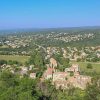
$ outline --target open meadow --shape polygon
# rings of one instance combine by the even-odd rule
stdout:
[[[77,64],[78,64],[80,68],[81,71],[88,72],[95,72],[100,73],[100,62],[72,62],[70,63]],[[87,66],[89,64],[93,65],[92,66],[92,69],[88,69]]]
[[[25,56],[13,55],[0,55],[0,60],[5,60],[9,61],[10,60],[15,60],[19,62],[24,63],[27,61],[28,61],[29,57],[30,56]]]

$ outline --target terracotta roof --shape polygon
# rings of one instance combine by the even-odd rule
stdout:
[[[45,70],[44,75],[51,75],[53,73],[54,69],[49,67],[48,67],[46,71]]]
[[[54,75],[62,75],[63,76],[68,74],[65,72],[55,72]]]

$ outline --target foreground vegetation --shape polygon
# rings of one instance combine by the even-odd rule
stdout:
[[[65,90],[60,89],[58,90],[51,84],[49,80],[47,81],[42,82],[38,79],[32,80],[34,79],[31,79],[26,76],[22,77],[24,78],[18,78],[20,77],[7,71],[2,71],[4,72],[0,72],[0,100],[100,100],[100,77],[96,76],[94,77],[91,85],[87,85],[87,86],[86,90],[83,91],[77,88],[72,87],[72,86]]]

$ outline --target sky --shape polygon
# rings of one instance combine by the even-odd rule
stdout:
[[[89,26],[100,26],[100,0],[0,0],[0,29],[7,29],[24,28],[47,28],[64,27],[72,27]]]

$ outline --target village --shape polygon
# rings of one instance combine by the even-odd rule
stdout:
[[[71,61],[78,61],[76,62],[80,61],[87,62],[88,61],[92,62],[96,62],[100,61],[100,46],[96,46],[98,47],[87,47],[78,49],[77,47],[72,47],[74,48],[70,47],[65,48],[53,47],[47,47],[46,50],[46,54],[47,54],[45,58],[46,59],[50,58],[53,54],[61,55],[63,58],[67,58]]]
[[[91,82],[91,77],[82,75],[80,75],[80,69],[78,65],[76,64],[72,64],[71,67],[67,68],[66,67],[64,72],[59,72],[61,71],[57,70],[57,63],[55,59],[51,58],[50,60],[50,64],[47,66],[47,70],[43,73],[43,75],[41,79],[43,80],[47,79],[45,80],[50,79],[51,79],[52,83],[56,86],[56,88],[60,89],[59,88],[65,89],[69,87],[70,86],[79,87],[77,88],[85,89],[86,85],[86,84]]]
[[[71,86],[85,90],[83,89],[85,89],[87,84],[91,82],[91,78],[90,76],[82,75],[80,73],[80,68],[78,64],[73,64],[69,67],[64,69],[66,70],[62,71],[59,71],[59,69],[57,69],[57,62],[54,58],[50,58],[50,63],[48,64],[46,64],[46,69],[43,73],[43,74],[40,78],[41,82],[45,81],[46,80],[50,80],[52,83],[56,88],[57,89],[61,88],[62,89],[66,89],[70,87]],[[35,66],[34,65],[26,66],[28,67],[24,66],[20,66],[17,70],[16,64],[15,66],[13,65],[14,66],[3,64],[5,65],[0,66],[0,70],[1,68],[3,72],[3,70],[8,70],[12,73],[14,74],[18,74],[20,77],[21,78],[25,76],[25,75],[32,79],[36,79],[37,77],[37,73],[32,70],[37,69],[33,67]]]

